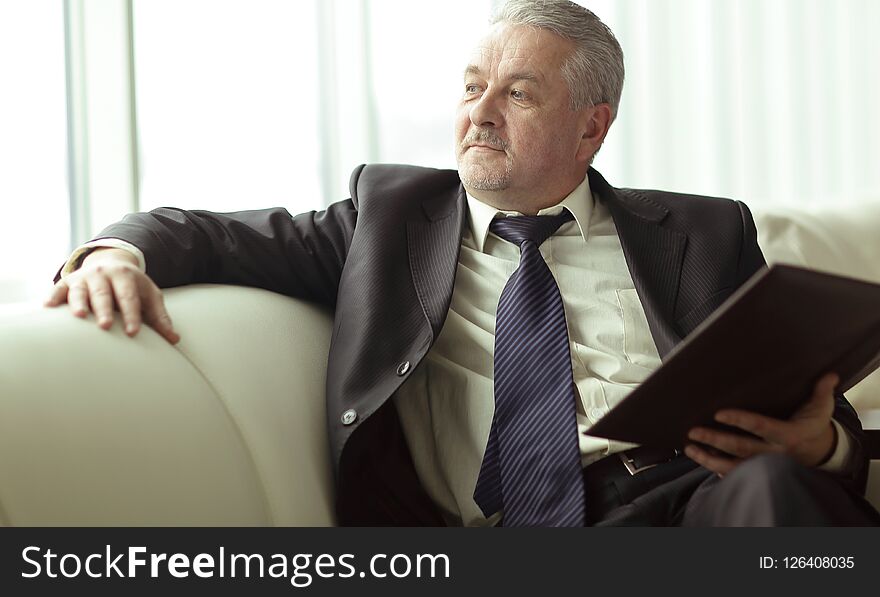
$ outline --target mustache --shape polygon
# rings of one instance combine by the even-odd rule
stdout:
[[[509,144],[491,130],[487,129],[477,129],[467,135],[461,143],[461,149],[462,151],[471,145],[479,143],[483,145],[487,145],[494,149],[502,150],[506,152],[509,148]]]

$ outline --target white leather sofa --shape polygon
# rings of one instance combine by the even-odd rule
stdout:
[[[149,328],[129,340],[116,323],[110,332],[101,332],[92,321],[75,320],[64,307],[52,310],[33,305],[0,307],[0,525],[333,525],[333,481],[326,435],[323,389],[331,316],[320,308],[261,290],[222,286],[193,286],[167,291],[167,304],[183,341],[172,347]],[[782,211],[755,213],[767,258],[797,263],[880,281],[880,203],[854,211],[841,208],[824,212]],[[876,373],[848,394],[867,426],[879,427],[880,373]],[[874,462],[868,497],[880,506],[880,462]]]

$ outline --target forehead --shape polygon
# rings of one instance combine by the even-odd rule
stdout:
[[[505,73],[525,71],[532,72],[542,78],[553,78],[554,73],[559,75],[562,64],[574,48],[574,43],[545,29],[501,22],[493,26],[488,33],[475,47],[470,58],[470,67],[476,67],[481,73],[504,77]]]

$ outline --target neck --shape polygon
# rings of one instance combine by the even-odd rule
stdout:
[[[501,211],[515,211],[527,215],[536,215],[541,210],[559,204],[577,188],[583,182],[583,177],[569,187],[563,187],[563,190],[536,190],[528,193],[516,192],[506,189],[491,191],[472,189],[465,186],[466,191],[473,197],[484,203]]]

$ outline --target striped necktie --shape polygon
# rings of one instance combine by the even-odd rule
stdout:
[[[489,230],[521,248],[520,264],[502,291],[496,315],[494,361],[495,412],[483,461],[474,494],[475,500],[487,517],[502,509],[504,526],[582,526],[586,517],[569,343],[563,304],[557,284],[538,247],[572,216],[566,209],[557,216],[521,216],[495,219]]]

